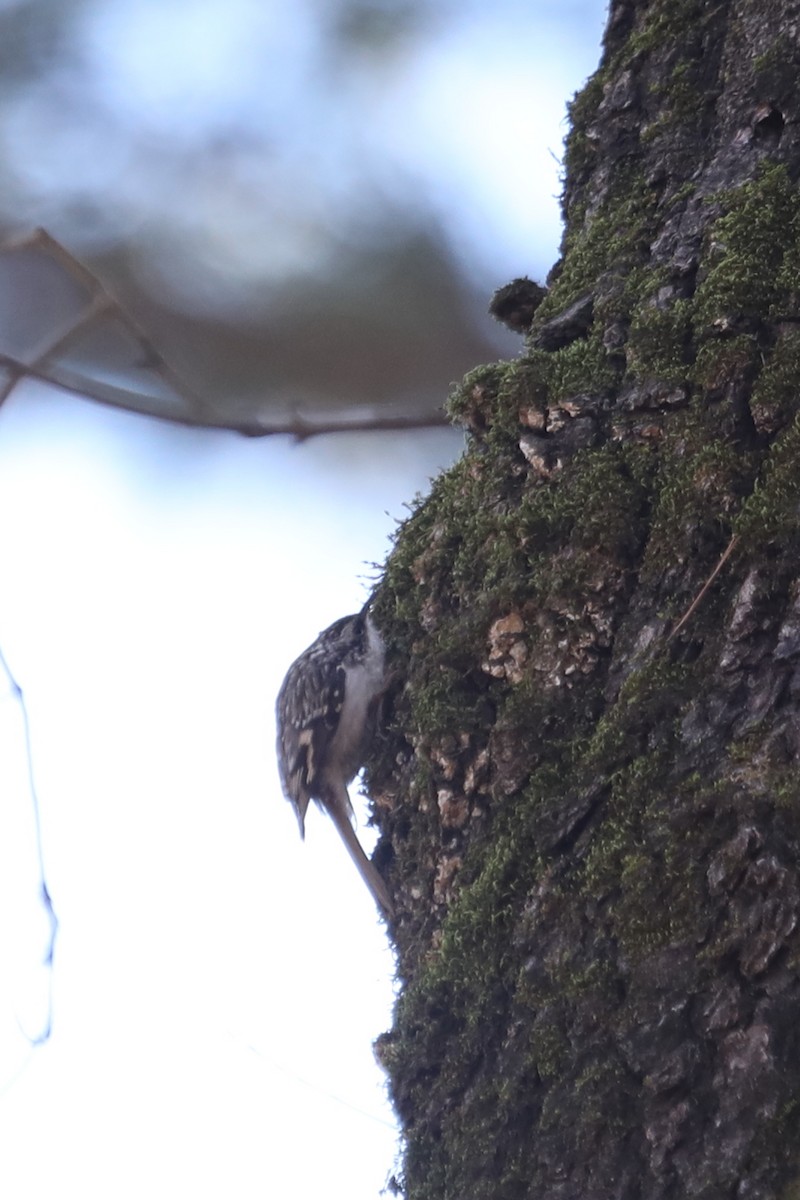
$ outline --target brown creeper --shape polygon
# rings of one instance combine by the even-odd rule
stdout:
[[[291,664],[277,698],[277,757],[283,791],[296,810],[302,838],[308,804],[313,799],[329,814],[379,908],[390,917],[394,908],[383,880],[361,846],[352,826],[353,812],[347,788],[361,766],[375,727],[378,703],[385,690],[385,650],[383,640],[367,609],[334,622]]]

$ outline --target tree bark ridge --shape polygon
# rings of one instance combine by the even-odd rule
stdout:
[[[378,1042],[405,1133],[405,1189],[408,1200],[571,1200],[794,1195],[800,1083],[800,878],[800,567],[797,517],[800,500],[800,170],[797,3],[612,3],[601,68],[574,102],[566,162],[564,244],[519,359],[474,370],[451,395],[450,412],[469,432],[468,450],[399,531],[376,610],[406,678],[368,775],[383,837],[378,850],[397,901],[396,939],[401,987],[394,1028]]]

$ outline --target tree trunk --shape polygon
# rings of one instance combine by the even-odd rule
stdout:
[[[389,731],[370,765],[369,780],[383,836],[377,853],[397,901],[396,939],[401,987],[393,1030],[378,1041],[405,1136],[404,1187],[408,1200],[790,1197],[800,1195],[800,877],[800,538],[800,192],[800,3],[738,0],[613,2],[600,70],[574,102],[566,162],[564,253],[532,318],[524,284],[503,296],[503,310],[530,327],[523,357],[473,371],[451,397],[451,412],[469,431],[468,449],[399,531],[377,609],[403,678],[389,699]]]

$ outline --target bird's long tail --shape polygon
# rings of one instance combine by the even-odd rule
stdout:
[[[362,878],[369,889],[378,907],[385,917],[394,917],[394,908],[385,883],[363,849],[352,826],[350,815],[352,809],[345,788],[344,797],[338,795],[330,800],[325,806],[349,852]]]

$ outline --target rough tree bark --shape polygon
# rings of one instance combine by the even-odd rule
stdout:
[[[502,296],[502,311],[530,329],[521,358],[474,371],[451,397],[452,413],[469,431],[467,452],[399,531],[378,606],[403,679],[394,690],[389,731],[368,770],[382,836],[378,852],[397,899],[396,943],[402,987],[393,1030],[378,1041],[405,1134],[404,1189],[409,1200],[790,1197],[800,1195],[800,876],[800,539],[800,4],[791,0],[616,0],[611,7],[601,68],[574,102],[566,163],[564,248],[542,303],[522,286]]]

